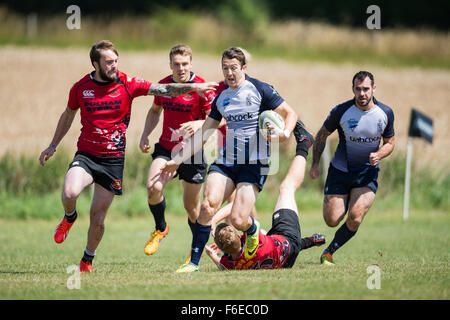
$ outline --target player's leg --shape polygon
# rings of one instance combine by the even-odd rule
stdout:
[[[112,191],[108,190],[96,183],[94,186],[94,193],[90,211],[90,225],[88,230],[87,243],[83,257],[80,263],[80,272],[86,271],[91,272],[92,270],[92,261],[95,256],[96,250],[103,236],[105,228],[104,221],[108,210],[113,200],[115,195]]]
[[[169,230],[168,225],[165,220],[165,212],[166,204],[163,192],[166,184],[173,177],[162,177],[160,173],[161,169],[164,165],[169,160],[161,157],[155,157],[153,160],[149,170],[147,184],[148,206],[154,218],[155,224],[155,228],[144,248],[145,255],[152,255],[158,250],[160,241],[167,235]]]
[[[274,212],[280,209],[285,208],[295,211],[298,215],[298,210],[295,199],[295,194],[296,190],[300,187],[303,182],[306,164],[306,160],[303,156],[297,155],[292,162],[287,174],[285,178],[281,184],[279,189],[279,193],[276,205],[275,204]]]
[[[198,271],[199,262],[205,246],[208,241],[211,229],[211,221],[213,216],[219,209],[224,200],[230,196],[234,189],[234,184],[232,180],[221,172],[215,171],[211,171],[208,175],[205,183],[204,198],[201,204],[199,216],[195,225],[193,238],[191,248],[191,259],[189,263],[182,266],[177,270],[177,273],[183,273],[187,272]]]
[[[248,182],[242,182],[237,184],[236,189],[236,194],[230,214],[232,225],[238,230],[245,232],[246,234],[245,255],[249,260],[255,254],[258,246],[260,225],[258,221],[251,216],[251,210],[254,205],[260,189],[255,184]]]
[[[362,187],[360,188],[355,188],[351,190],[349,205],[349,210],[347,218],[345,223],[349,231],[356,233],[366,214],[372,205],[375,199],[375,194],[373,190],[368,187]]]
[[[200,209],[200,205],[202,184],[189,183],[183,180],[182,179],[183,191],[183,197],[184,207],[188,215],[188,224],[190,228],[192,235],[194,234],[195,223],[199,215]],[[189,255],[185,262],[187,264],[190,260],[191,254],[189,250]]]
[[[83,167],[75,165],[70,168],[66,174],[64,181],[62,196],[62,202],[65,213],[63,218],[56,228],[54,234],[54,239],[56,243],[62,243],[67,237],[70,229],[77,218],[76,203],[77,200],[82,191],[93,182],[92,175],[87,172]]]

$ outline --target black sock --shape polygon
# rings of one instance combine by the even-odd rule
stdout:
[[[83,256],[82,259],[82,260],[84,263],[89,262],[92,264],[92,262],[95,257],[95,255],[90,255],[85,252],[87,251],[85,251]]]
[[[193,234],[194,234],[195,222],[191,222],[189,218],[188,219],[188,224],[192,233]]]
[[[69,223],[73,223],[76,219],[77,217],[77,213],[76,208],[73,213],[69,215],[66,213],[65,212],[65,216],[67,220]]]
[[[166,206],[166,205],[165,197],[162,202],[158,204],[153,205],[149,204],[150,211],[151,211],[154,217],[155,223],[155,229],[160,230],[161,232],[165,231],[166,225],[164,214]]]
[[[312,247],[314,246],[314,242],[312,238],[308,237],[306,238],[301,238],[301,250],[307,249]]]
[[[356,231],[354,232],[348,229],[348,228],[345,222],[336,232],[333,240],[325,251],[330,253],[332,254],[341,247],[356,234]]]

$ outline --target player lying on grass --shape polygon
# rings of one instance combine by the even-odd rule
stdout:
[[[214,237],[215,243],[205,247],[208,255],[221,270],[230,269],[263,269],[292,268],[300,251],[315,246],[319,246],[325,244],[325,236],[321,234],[314,234],[310,237],[302,238],[298,216],[298,211],[294,196],[295,191],[284,189],[279,195],[274,211],[272,219],[272,227],[265,236],[260,230],[259,244],[255,254],[252,258],[247,259],[244,254],[246,232],[240,236],[234,228],[226,223],[221,223],[215,228]],[[225,253],[221,258],[218,255],[219,249]]]

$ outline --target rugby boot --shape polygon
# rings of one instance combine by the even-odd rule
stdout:
[[[168,234],[169,230],[168,224],[166,222],[166,227],[164,231],[162,233],[161,231],[156,229],[152,234],[144,249],[145,254],[148,255],[152,255],[158,250],[160,241]]]
[[[253,220],[256,226],[256,231],[252,236],[246,235],[245,246],[245,250],[244,254],[245,258],[249,260],[250,259],[255,255],[259,245],[259,238],[260,224],[257,220]]]
[[[325,235],[321,234],[313,234],[313,235],[309,237],[313,242],[314,246],[320,246],[326,243]]]
[[[62,243],[67,237],[70,229],[75,221],[74,221],[71,223],[69,223],[65,215],[64,217],[60,223],[57,226],[54,233],[54,239],[56,243]]]
[[[314,139],[312,135],[307,131],[304,124],[301,120],[297,120],[296,125],[293,131],[297,144],[297,152],[299,148],[299,147],[303,145],[304,145],[304,149],[308,150],[313,144],[314,143]]]
[[[92,264],[90,261],[83,262],[85,261],[81,260],[80,259],[80,264],[79,269],[80,273],[86,272],[91,273],[93,269]]]
[[[334,265],[334,264],[331,253],[324,251],[321,256],[320,259],[320,263],[324,265]]]
[[[197,272],[199,271],[199,267],[196,265],[192,263],[186,263],[188,264],[184,264],[177,269],[176,272],[177,273],[186,273]]]

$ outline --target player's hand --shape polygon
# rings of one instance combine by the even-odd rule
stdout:
[[[267,136],[267,139],[270,144],[273,141],[283,142],[287,140],[289,138],[287,137],[286,137],[283,131],[276,130],[276,129],[273,125],[269,125],[268,128],[270,135]]]
[[[219,249],[215,243],[212,244],[205,247],[206,252],[210,258],[212,258],[217,257],[218,251],[219,253]]]
[[[317,179],[318,178],[320,173],[319,170],[319,165],[317,164],[312,164],[311,168],[309,173],[311,178],[313,179]]]
[[[39,158],[40,165],[43,166],[44,166],[45,162],[49,160],[53,155],[55,153],[56,149],[53,149],[55,148],[49,146],[42,152]]]
[[[181,124],[179,129],[183,131],[183,137],[187,136],[191,136],[198,130],[202,127],[204,121],[202,120],[194,120],[196,121],[191,121]]]
[[[213,95],[210,94],[209,91],[215,91],[217,86],[219,86],[220,85],[216,82],[206,82],[204,83],[196,83],[194,89],[202,98],[209,101]]]
[[[162,166],[160,170],[160,174],[162,179],[167,179],[167,180],[175,175],[176,170],[178,169],[179,165],[174,162],[176,161],[170,160],[169,160]]]
[[[148,153],[150,149],[149,141],[148,137],[142,136],[141,137],[139,145],[140,150],[144,153]]]
[[[370,153],[369,157],[369,161],[372,166],[376,166],[379,162],[380,161],[380,157],[378,153],[376,152],[372,152],[374,153]]]

